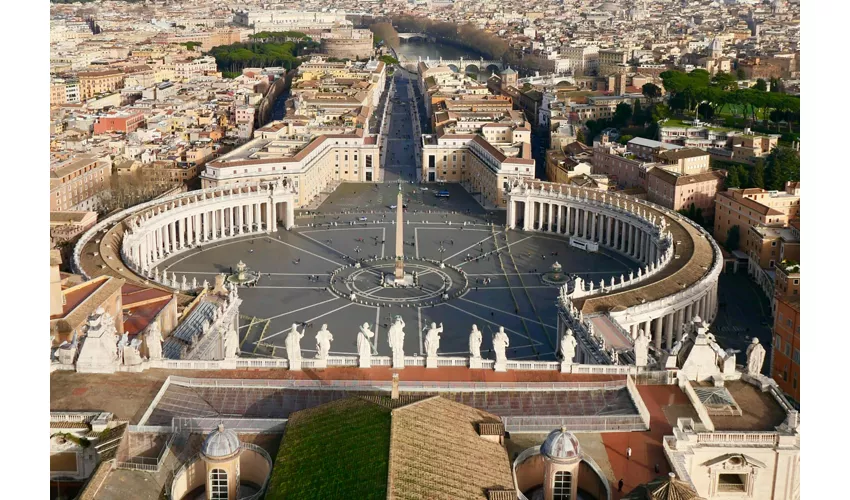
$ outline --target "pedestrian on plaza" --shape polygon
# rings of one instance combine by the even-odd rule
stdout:
[[[622,492],[622,489],[624,485],[624,482],[622,478],[618,481],[618,492]]]
[[[628,461],[629,460],[630,460],[632,455],[632,451],[631,447],[627,447],[626,453]]]
[[[657,474],[659,474],[660,470],[659,464],[657,462],[654,467],[654,472]]]

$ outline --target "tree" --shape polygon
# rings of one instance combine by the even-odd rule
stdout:
[[[763,79],[759,78],[756,83],[752,88],[756,90],[763,91],[761,92],[767,91],[767,82]]]
[[[751,187],[765,188],[765,170],[764,161],[760,158],[756,160],[754,165],[750,171],[750,183]]]
[[[627,103],[619,103],[616,107],[613,119],[614,124],[621,127],[627,124],[633,113],[632,110],[632,106]]]
[[[710,121],[714,116],[715,111],[713,107],[708,103],[701,103],[697,109],[697,114],[700,119],[704,121]]]
[[[736,72],[736,75],[738,80],[742,80],[746,79],[746,72],[742,69],[744,68],[738,68]]]
[[[583,144],[588,145],[584,130],[583,128],[579,128],[577,131],[576,136],[576,141],[577,141]]]
[[[769,190],[783,190],[787,181],[800,181],[800,159],[796,150],[786,147],[775,147],[767,157],[765,163],[764,174],[765,188]]]
[[[784,93],[784,85],[780,77],[770,77],[770,93]]]
[[[740,229],[738,225],[733,225],[727,232],[727,236],[725,246],[729,252],[736,251],[739,247],[740,241]]]
[[[733,166],[727,170],[727,176],[725,182],[726,188],[737,188],[741,186],[741,183],[738,169]]]
[[[384,55],[379,58],[379,60],[384,62],[387,65],[395,65],[399,64],[399,61],[395,58],[389,55]]]
[[[737,79],[731,74],[720,71],[712,79],[712,83],[719,88],[724,91],[738,89]]]
[[[685,209],[679,210],[678,213],[690,219],[694,222],[699,225],[704,225],[704,220],[702,214],[702,209],[696,207],[694,203],[692,203]]]
[[[642,86],[642,92],[644,96],[652,102],[661,97],[661,89],[656,85],[652,83],[647,83]]]

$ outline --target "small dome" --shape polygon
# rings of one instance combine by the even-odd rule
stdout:
[[[579,459],[581,453],[579,441],[573,434],[567,431],[565,427],[560,427],[562,429],[553,431],[549,434],[540,448],[540,453],[546,457],[558,461],[574,461]]]
[[[517,72],[510,67],[508,67],[502,71],[501,72],[500,74],[505,75],[511,74],[516,74]]]
[[[219,424],[218,429],[209,434],[202,445],[201,451],[204,456],[215,459],[228,457],[233,455],[239,451],[241,447],[240,440],[234,431],[229,429],[225,429],[223,424]]]

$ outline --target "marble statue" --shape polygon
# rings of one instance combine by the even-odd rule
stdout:
[[[639,329],[638,334],[634,342],[635,365],[639,367],[644,367],[648,365],[648,360],[649,338],[644,329]]]
[[[388,343],[392,351],[393,361],[393,367],[404,367],[404,359],[403,344],[405,335],[403,329],[405,326],[403,319],[397,315],[388,333]]]
[[[145,340],[147,348],[149,360],[158,360],[162,358],[162,340],[161,329],[158,322],[154,321],[150,326],[146,335]]]
[[[746,373],[752,376],[756,376],[761,374],[761,370],[765,359],[765,350],[760,343],[758,338],[754,337],[751,344],[747,349],[746,353],[747,357]]]
[[[197,278],[195,277],[192,278],[192,283],[191,288],[192,290],[196,290],[197,288]]]
[[[443,323],[438,328],[436,323],[432,322],[430,327],[427,332],[424,342],[426,352],[428,357],[436,357],[440,341],[440,335],[443,331]]]
[[[572,330],[568,328],[561,340],[560,347],[560,351],[562,362],[570,364],[574,363],[574,361],[577,343]]]
[[[117,345],[119,340],[114,318],[102,307],[98,307],[96,311],[88,318],[85,338],[81,347],[76,366],[78,372],[85,373],[112,373],[116,371],[119,364],[119,359]]]
[[[316,336],[317,353],[316,358],[319,359],[327,359],[329,353],[331,341],[333,341],[333,335],[327,328],[327,324],[323,324]]]
[[[239,340],[237,330],[231,327],[225,334],[224,339],[224,359],[234,359],[238,357],[239,349]]]
[[[509,338],[504,330],[504,327],[500,326],[498,331],[493,338],[493,346],[496,356],[496,364],[503,364],[507,362],[506,354],[506,349],[509,345]]]
[[[469,339],[469,349],[471,358],[476,359],[481,359],[481,354],[480,349],[483,338],[480,330],[478,330],[477,325],[473,324]]]
[[[372,346],[369,340],[374,337],[374,333],[371,331],[368,323],[364,323],[360,328],[357,338],[357,350],[360,360],[360,367],[371,367],[371,362]]]
[[[297,326],[294,322],[285,340],[285,345],[287,353],[287,357],[290,362],[290,367],[294,361],[300,363],[301,359],[301,353],[300,340],[304,337],[304,333],[297,330]]]

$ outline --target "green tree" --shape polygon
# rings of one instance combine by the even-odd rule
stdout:
[[[725,181],[726,188],[736,188],[741,187],[741,182],[738,169],[733,166],[727,170],[727,175]]]
[[[800,160],[799,155],[796,150],[786,147],[776,147],[770,152],[765,161],[766,165],[764,173],[765,188],[769,190],[783,190],[787,181],[800,181]]]
[[[727,232],[727,236],[725,246],[729,252],[736,251],[739,247],[740,241],[740,229],[738,225],[733,225]]]
[[[744,68],[738,68],[736,72],[736,75],[738,80],[742,80],[746,79],[746,72],[742,69]]]
[[[756,161],[750,171],[749,180],[750,186],[752,187],[765,188],[765,168],[764,161],[760,158],[756,160]]]
[[[690,219],[694,222],[699,225],[704,225],[704,220],[702,214],[702,209],[696,207],[694,203],[692,203],[685,209],[679,210],[678,213]]]
[[[715,111],[711,104],[707,103],[701,103],[697,109],[697,114],[700,120],[706,121],[710,121],[714,116]]]
[[[770,93],[784,93],[784,84],[781,79],[782,78],[776,77],[770,77]]]
[[[712,79],[712,83],[724,91],[733,90],[738,88],[737,79],[731,74],[720,71]]]
[[[652,83],[647,83],[642,86],[642,92],[644,96],[652,102],[661,97],[661,88],[656,85]]]
[[[759,78],[756,83],[752,88],[756,90],[763,91],[761,92],[767,91],[767,82],[763,79]]]
[[[583,144],[588,145],[584,130],[583,128],[579,128],[576,133],[576,141],[577,141]]]
[[[387,65],[395,65],[399,64],[399,61],[395,58],[389,55],[384,55],[379,58],[379,60],[384,62]]]
[[[614,124],[621,127],[627,124],[633,113],[632,110],[632,106],[627,103],[619,103],[616,107],[613,119]]]

